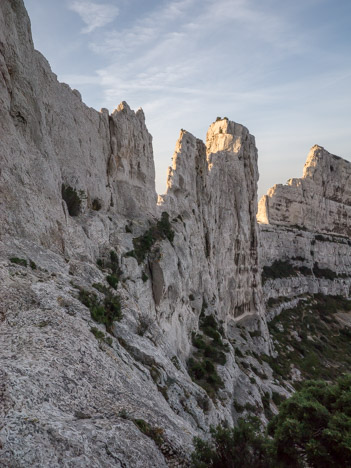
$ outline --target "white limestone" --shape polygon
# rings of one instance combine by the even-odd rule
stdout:
[[[349,221],[350,213],[350,189],[351,163],[337,156],[333,155],[317,145],[311,149],[306,162],[302,179],[290,179],[286,185],[276,185],[260,200],[257,218],[260,224],[261,266],[268,266],[279,260],[287,261],[300,271],[297,276],[267,281],[263,288],[266,301],[270,298],[284,297],[288,300],[268,311],[270,317],[284,308],[293,306],[305,293],[319,293],[350,297],[351,275],[351,247]],[[316,267],[330,272],[335,275],[335,279],[316,275],[311,272]],[[312,273],[306,274],[307,269]]]
[[[156,205],[152,141],[141,110],[134,112],[123,101],[111,115],[105,108],[100,113],[84,105],[78,92],[58,82],[44,57],[33,49],[29,21],[22,0],[3,0],[0,4],[0,332],[0,466],[38,467],[55,466],[154,467],[187,465],[194,435],[203,435],[211,425],[226,419],[230,425],[239,417],[232,402],[256,404],[264,421],[261,394],[271,390],[270,369],[248,356],[254,366],[268,374],[266,380],[256,376],[257,384],[252,384],[253,370],[238,367],[235,348],[268,352],[270,346],[264,314],[258,262],[258,233],[256,223],[257,153],[254,140],[245,127],[226,120],[211,124],[205,144],[183,131],[178,142],[166,194]],[[208,312],[222,320],[229,349],[226,364],[217,368],[225,385],[214,402],[188,375],[186,363],[192,352],[191,334],[198,329],[200,314],[206,300]],[[91,319],[89,310],[78,301],[77,285],[98,295],[92,284],[105,282],[106,274],[97,269],[96,260],[113,250],[117,253],[122,271],[117,293],[122,299],[123,321],[115,323],[111,347],[95,338],[90,328],[96,327],[106,335],[106,330]],[[169,211],[175,241],[158,240],[145,262],[139,265],[135,258],[124,255],[133,248],[133,239],[143,234],[164,210]],[[78,216],[71,216],[61,194],[62,184],[69,185],[80,194],[82,205]],[[138,429],[132,419],[143,419],[163,433],[164,444],[160,447]],[[11,257],[27,259],[28,267],[12,264]],[[147,325],[142,337],[140,331],[141,321]],[[251,337],[248,331],[259,331],[259,336]]]

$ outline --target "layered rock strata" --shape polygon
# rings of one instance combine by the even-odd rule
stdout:
[[[351,166],[350,162],[329,153],[321,147],[315,145],[309,153],[301,179],[290,179],[286,185],[276,185],[260,200],[257,218],[260,224],[261,254],[261,263],[268,273],[264,286],[265,297],[273,306],[269,314],[276,313],[282,309],[294,305],[305,293],[317,293],[350,296],[351,276],[351,258],[350,219],[351,212],[350,199],[350,186]],[[284,269],[284,262],[290,271],[282,272],[281,277],[271,278],[267,269],[274,265],[279,267],[276,262],[280,262],[280,267]]]

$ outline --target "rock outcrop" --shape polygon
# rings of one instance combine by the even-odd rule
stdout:
[[[258,175],[257,164],[257,151],[254,138],[242,125],[224,119],[211,124],[207,134],[206,146],[190,134],[182,130],[173,159],[173,167],[169,169],[166,195],[160,198],[159,204],[173,215],[180,214],[188,227],[186,235],[189,240],[184,258],[189,260],[184,271],[191,272],[192,281],[198,276],[198,290],[204,290],[208,301],[214,298],[219,317],[225,321],[264,313],[261,306],[258,260],[258,238],[255,214]]]
[[[182,131],[169,175],[167,193],[156,203],[152,141],[141,109],[135,113],[124,102],[110,115],[104,108],[100,113],[82,103],[79,92],[58,82],[44,57],[33,48],[28,18],[22,0],[3,0],[0,5],[0,308],[0,466],[42,467],[49,466],[112,466],[135,467],[187,466],[194,436],[207,432],[210,425],[225,420],[232,424],[250,403],[265,421],[261,397],[275,389],[268,364],[255,358],[253,352],[269,352],[270,345],[264,314],[258,259],[258,234],[256,222],[257,153],[254,140],[245,127],[224,119],[211,125],[205,143]]]
[[[269,315],[275,314],[284,308],[294,305],[306,294],[322,293],[326,295],[335,295],[350,296],[351,279],[350,202],[350,189],[351,163],[337,156],[331,154],[319,146],[314,146],[307,157],[302,179],[290,179],[286,185],[276,185],[260,200],[257,218],[260,224],[261,264],[266,270],[264,289],[266,301],[270,301]],[[272,265],[277,269],[276,274],[270,275]],[[279,278],[279,267],[282,273]]]
[[[30,23],[22,0],[2,0],[0,7],[0,459],[0,467],[97,466],[109,467],[188,467],[194,435],[205,436],[211,426],[225,421],[234,425],[239,417],[253,412],[267,423],[267,415],[278,410],[272,399],[273,392],[287,396],[294,388],[275,379],[268,363],[275,356],[268,330],[265,301],[268,305],[268,319],[306,295],[317,292],[350,296],[351,267],[349,163],[316,146],[311,150],[302,179],[294,179],[286,186],[275,186],[260,203],[257,225],[257,151],[254,138],[244,126],[222,118],[210,125],[205,143],[182,129],[168,174],[166,193],[157,200],[152,143],[141,108],[136,113],[123,101],[111,115],[105,108],[98,112],[84,104],[78,91],[58,82],[47,61],[33,46]]]
[[[329,233],[350,236],[351,232],[351,191],[350,187],[351,171],[351,163],[327,152],[324,148],[316,145],[311,149],[304,167],[302,179],[290,179],[286,185],[276,185],[260,200],[257,219],[262,224],[296,227],[312,231]]]

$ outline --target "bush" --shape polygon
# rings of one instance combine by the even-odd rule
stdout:
[[[231,429],[222,426],[212,427],[210,431],[213,439],[210,442],[204,441],[199,438],[194,439],[195,452],[192,455],[192,468],[233,468],[240,467],[265,468],[270,466],[268,461],[269,443],[265,437],[260,434],[260,428],[258,420],[254,417],[246,421],[239,419],[237,427]]]
[[[275,416],[268,426],[268,431],[263,431],[257,418],[251,418],[246,420],[240,419],[236,428],[229,428],[221,425],[211,429],[212,440],[208,442],[198,438],[194,439],[195,450],[191,457],[193,468],[231,468],[235,467],[272,468],[338,468],[351,466],[351,375],[345,375],[337,380],[337,384],[331,385],[324,381],[308,381],[303,384],[301,389],[280,405],[279,414]],[[269,402],[269,397],[266,393],[263,398],[264,406],[268,408]],[[245,407],[234,403],[234,408],[241,413]]]
[[[328,268],[322,269],[324,268],[319,268],[318,264],[316,263],[315,263],[313,268],[313,272],[316,277],[319,278],[325,278],[331,280],[332,280],[336,279],[338,275],[333,271]]]
[[[15,257],[11,257],[10,260],[10,262],[21,266],[27,267],[27,260],[25,259],[23,259]]]
[[[89,308],[91,314],[91,318],[98,323],[105,324],[107,332],[111,332],[112,326],[114,321],[120,321],[123,317],[121,309],[121,305],[119,297],[110,293],[109,291],[106,292],[103,301],[99,300],[96,294],[92,293],[80,288],[79,293],[79,299],[85,306]]]
[[[112,339],[111,337],[107,337],[102,331],[95,327],[91,327],[90,331],[91,331],[97,340],[100,341],[104,342],[110,346],[111,348],[112,346]]]
[[[118,286],[119,278],[115,275],[117,274],[111,274],[113,275],[108,275],[106,278],[106,280],[113,289],[117,289],[117,284]]]
[[[262,282],[265,283],[269,279],[276,279],[289,277],[293,276],[297,276],[297,272],[293,266],[287,261],[275,260],[272,265],[263,267],[262,278]]]
[[[158,447],[161,447],[164,442],[163,431],[163,429],[158,427],[154,427],[152,426],[144,420],[142,419],[134,419],[133,421],[140,431],[155,442]]]
[[[150,227],[143,235],[133,239],[134,250],[127,252],[126,255],[127,256],[136,258],[139,264],[143,262],[148,254],[151,250],[156,241],[168,239],[172,244],[174,237],[174,232],[171,227],[169,219],[169,215],[167,212],[163,212],[159,221],[155,224]]]
[[[67,208],[70,216],[74,217],[79,215],[81,211],[82,198],[84,197],[84,192],[80,190],[79,194],[75,189],[68,185],[64,184],[62,184],[61,191],[63,200],[66,202]]]
[[[102,207],[101,201],[98,199],[94,199],[92,203],[92,209],[95,211],[100,211]]]
[[[193,358],[189,358],[188,365],[189,374],[196,383],[204,388],[209,395],[209,396],[213,397],[218,390],[224,386],[222,379],[219,376],[214,365],[211,360],[207,358],[199,360]]]
[[[137,327],[136,332],[139,336],[144,336],[152,324],[153,322],[152,318],[147,315],[141,315],[139,318]]]
[[[310,381],[303,384],[302,389],[294,394],[291,398],[281,404],[279,413],[273,420],[269,426],[269,432],[273,438],[274,446],[278,460],[285,466],[308,466],[317,468],[335,468],[351,466],[351,375],[347,375],[338,379],[336,384],[330,385],[324,381]]]

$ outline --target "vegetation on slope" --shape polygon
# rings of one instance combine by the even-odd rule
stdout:
[[[188,366],[189,374],[196,383],[205,389],[208,394],[211,398],[215,398],[217,391],[224,385],[222,380],[218,374],[216,368],[217,364],[224,365],[226,362],[226,354],[229,350],[228,345],[223,343],[222,336],[224,332],[213,315],[205,315],[205,306],[200,316],[199,329],[199,333],[193,333],[192,339],[192,343],[195,349],[193,355],[188,362]]]
[[[329,384],[324,381],[309,381],[304,383],[300,391],[296,392],[292,397],[280,405],[279,413],[272,421],[266,430],[261,429],[259,419],[239,420],[237,427],[231,428],[220,426],[211,429],[212,440],[204,441],[198,438],[194,440],[195,450],[192,456],[192,468],[231,468],[235,467],[272,468],[304,467],[319,468],[337,468],[351,466],[351,375],[345,375],[337,380],[336,384]]]
[[[169,214],[166,212],[162,212],[161,219],[151,226],[143,235],[133,239],[134,250],[127,252],[126,256],[131,256],[136,258],[139,264],[143,262],[157,240],[163,240],[168,239],[172,244],[174,237],[174,232],[171,226],[169,219]]]
[[[297,307],[285,310],[268,324],[271,335],[277,352],[277,356],[266,359],[272,368],[278,380],[289,380],[298,388],[299,382],[293,380],[293,373],[301,373],[300,380],[320,378],[333,381],[343,372],[347,372],[351,369],[351,301],[339,296],[325,296],[320,294],[308,297],[299,303]],[[346,326],[349,318],[350,326]]]

